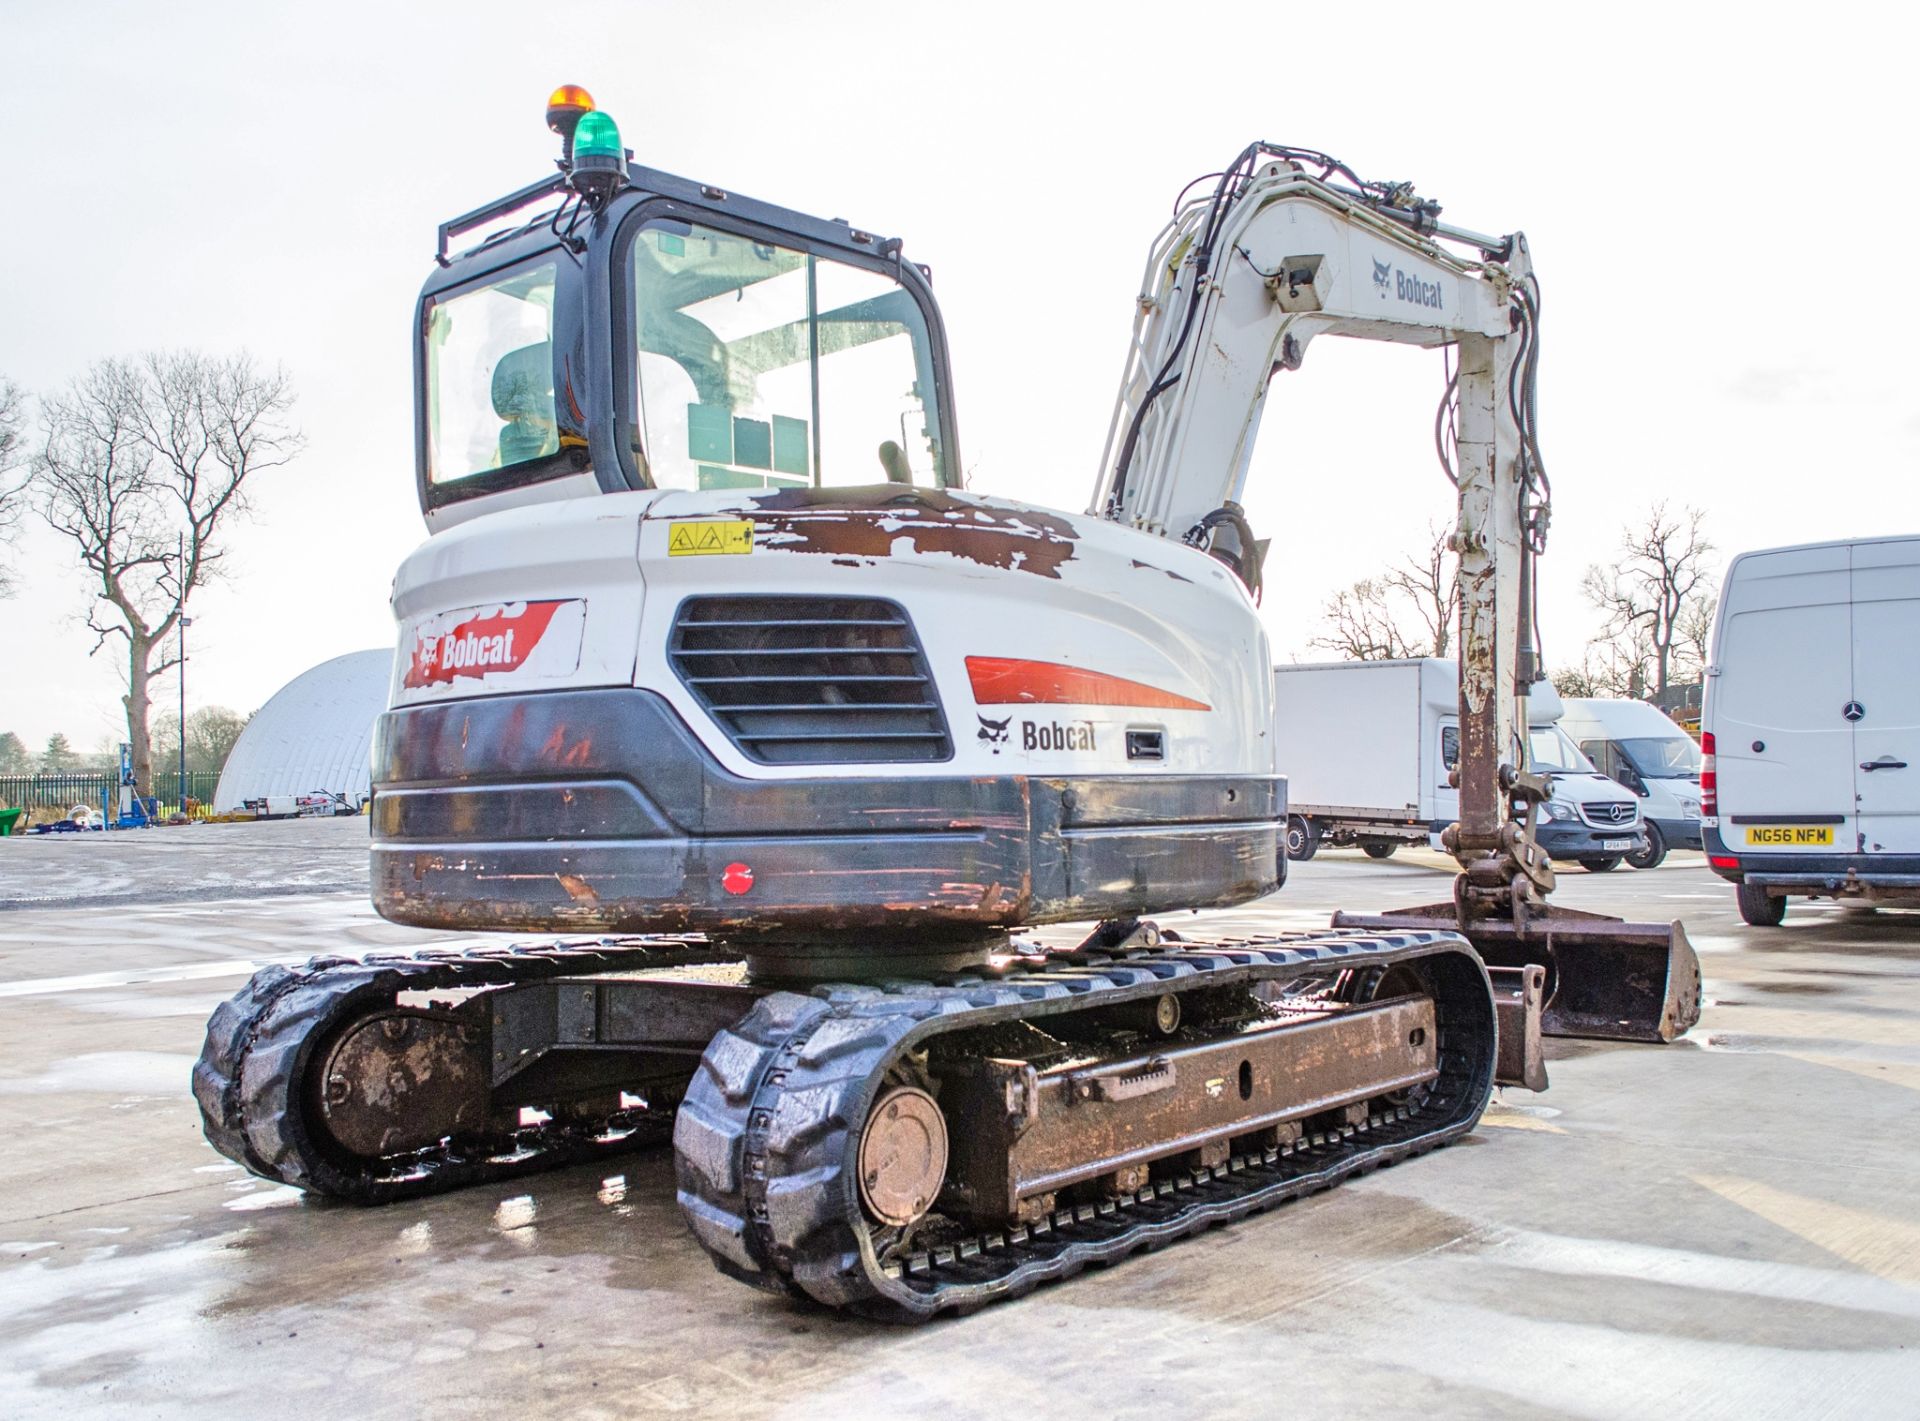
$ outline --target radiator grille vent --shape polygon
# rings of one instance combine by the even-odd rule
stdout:
[[[1602,829],[1632,825],[1638,820],[1638,807],[1631,802],[1619,801],[1584,803],[1580,806],[1580,813],[1588,826]]]
[[[949,760],[953,746],[930,674],[907,613],[894,603],[869,597],[691,597],[679,607],[669,655],[677,675],[742,752],[757,762],[775,764],[921,762]]]

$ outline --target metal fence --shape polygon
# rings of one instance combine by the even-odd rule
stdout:
[[[27,776],[0,776],[0,805],[22,808],[64,812],[81,803],[102,811],[117,805],[118,771],[45,772]],[[187,772],[184,785],[190,817],[211,818],[219,772]],[[156,817],[166,819],[181,807],[182,780],[177,771],[155,773],[151,794],[157,801]]]

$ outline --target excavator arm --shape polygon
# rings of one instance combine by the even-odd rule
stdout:
[[[1323,334],[1449,350],[1451,372],[1436,421],[1436,446],[1458,496],[1451,545],[1459,557],[1460,817],[1442,840],[1460,864],[1452,904],[1414,910],[1413,918],[1458,926],[1490,961],[1547,968],[1549,1031],[1669,1040],[1698,1018],[1698,964],[1678,924],[1634,925],[1549,907],[1554,871],[1535,841],[1536,808],[1549,790],[1528,765],[1526,697],[1542,675],[1533,612],[1536,563],[1549,525],[1549,489],[1534,421],[1540,299],[1524,236],[1489,237],[1449,225],[1406,184],[1368,183],[1325,154],[1255,143],[1221,175],[1211,193],[1182,203],[1151,251],[1092,513],[1208,549],[1258,592],[1264,551],[1240,504],[1269,390]],[[1376,925],[1388,919],[1341,915],[1341,925]]]

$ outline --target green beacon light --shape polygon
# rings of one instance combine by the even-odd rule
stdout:
[[[586,159],[599,158],[618,163],[624,159],[624,152],[617,126],[612,118],[603,111],[593,110],[581,116],[575,130],[574,139],[574,153],[576,164]]]
[[[570,184],[596,206],[603,203],[624,183],[626,175],[625,151],[617,126],[612,118],[602,111],[594,110],[581,115],[573,135]]]

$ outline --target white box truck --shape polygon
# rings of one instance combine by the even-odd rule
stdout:
[[[1628,858],[1635,868],[1657,867],[1670,848],[1700,849],[1702,845],[1699,777],[1701,754],[1695,739],[1656,706],[1636,699],[1566,698],[1560,726],[1598,770],[1630,790],[1641,802],[1641,815],[1647,838],[1645,850]]]
[[[1920,907],[1920,537],[1889,537],[1787,547],[1740,554],[1729,566],[1718,609],[1702,721],[1704,839],[1711,869],[1736,884],[1740,914],[1750,925],[1778,925],[1790,896],[1823,897],[1854,903]]]
[[[1359,846],[1373,857],[1386,858],[1404,843],[1427,844],[1458,817],[1458,791],[1448,780],[1458,761],[1458,670],[1451,660],[1429,658],[1275,666],[1275,744],[1279,771],[1288,778],[1287,853],[1294,859],[1310,859],[1322,843]],[[1551,686],[1541,683],[1529,701],[1529,749],[1533,770],[1550,776],[1554,797],[1540,809],[1536,841],[1553,858],[1578,862],[1593,871],[1607,871],[1646,847],[1637,804],[1617,783],[1600,774],[1557,725],[1563,708]]]

